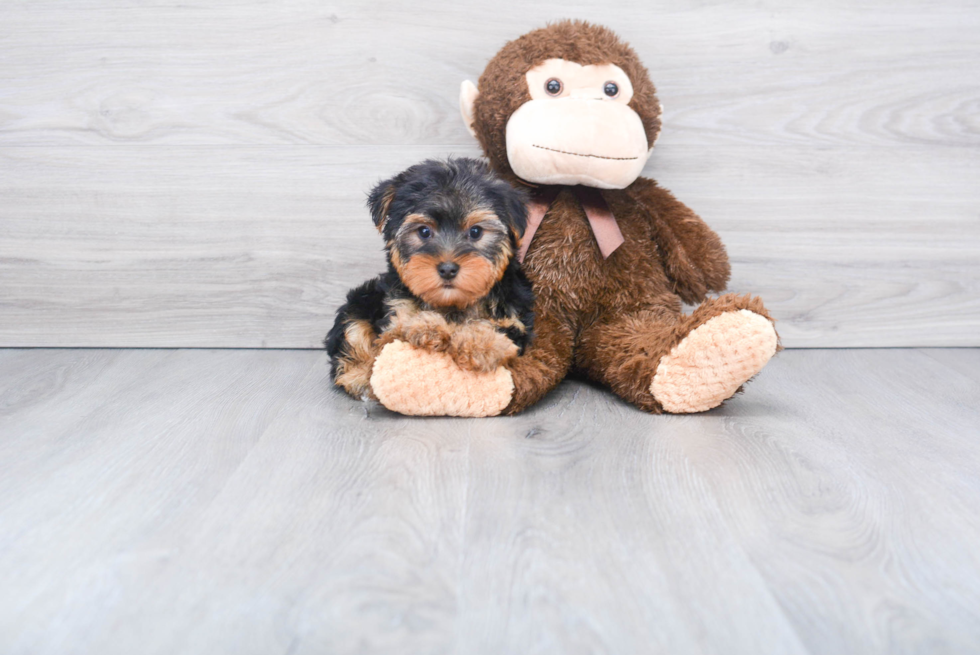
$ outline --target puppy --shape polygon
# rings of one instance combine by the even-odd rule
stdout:
[[[415,347],[448,354],[461,369],[488,373],[522,353],[532,338],[534,299],[531,286],[514,257],[526,226],[526,196],[495,176],[484,162],[459,157],[445,161],[427,160],[377,185],[369,195],[368,204],[374,224],[385,239],[388,271],[350,291],[325,341],[334,383],[356,398],[373,398],[369,381],[374,360],[384,345],[398,339]]]

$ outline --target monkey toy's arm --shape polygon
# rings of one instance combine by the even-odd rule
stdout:
[[[357,399],[373,398],[370,383],[372,367],[379,350],[377,339],[388,319],[384,301],[385,295],[380,278],[375,278],[348,292],[346,303],[340,307],[334,324],[324,342],[330,361],[332,378],[335,384]]]
[[[697,214],[652,180],[640,177],[626,191],[644,208],[649,216],[656,244],[661,254],[666,272],[674,284],[675,291],[683,301],[689,304],[697,304],[704,300],[709,291],[724,291],[730,275],[730,266],[726,251],[719,237]]]

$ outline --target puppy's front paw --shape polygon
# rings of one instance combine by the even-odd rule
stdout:
[[[432,352],[444,352],[450,348],[452,332],[448,324],[440,315],[420,315],[407,322],[394,332],[396,338],[404,341],[416,348]]]
[[[477,372],[490,372],[517,356],[518,348],[512,341],[489,325],[479,324],[472,324],[457,329],[453,335],[448,353],[461,369]]]

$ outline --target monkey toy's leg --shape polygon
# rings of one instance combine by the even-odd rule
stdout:
[[[375,360],[370,379],[371,388],[381,404],[391,411],[413,416],[445,416],[478,417],[498,415],[510,401],[514,388],[510,372],[502,366],[488,373],[463,369],[453,359],[451,353],[417,348],[405,341],[395,340],[384,345]]]
[[[536,319],[535,338],[523,354],[491,372],[461,370],[448,353],[427,351],[415,348],[403,341],[395,341],[384,346],[375,361],[370,383],[381,403],[390,410],[409,415],[480,417],[515,413],[534,403],[557,385],[569,370],[571,358],[572,338],[570,329],[544,315]]]
[[[584,330],[576,357],[576,364],[595,379],[611,387],[614,392],[643,409],[652,412],[688,413],[703,411],[715,407],[731,396],[766,364],[778,348],[778,338],[770,318],[760,299],[731,294],[707,300],[690,315],[680,315],[666,308],[655,308],[601,320]]]
[[[513,378],[514,388],[513,398],[503,413],[508,414],[515,414],[534,404],[558,385],[567,374],[571,366],[573,345],[573,334],[568,322],[558,320],[553,316],[543,312],[536,319],[535,337],[523,355],[511,361],[508,365]]]

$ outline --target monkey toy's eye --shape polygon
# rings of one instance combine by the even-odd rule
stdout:
[[[417,231],[420,238],[424,240],[429,239],[432,235],[432,230],[427,226],[420,226]]]
[[[478,240],[482,235],[484,229],[478,226],[470,227],[469,233],[469,237],[474,240]]]
[[[556,78],[551,78],[546,82],[545,86],[546,90],[549,95],[555,96],[559,95],[562,91],[563,87],[562,82]]]
[[[619,92],[619,86],[614,82],[609,82],[605,83],[604,88],[604,93],[609,97],[613,98],[617,96]]]

